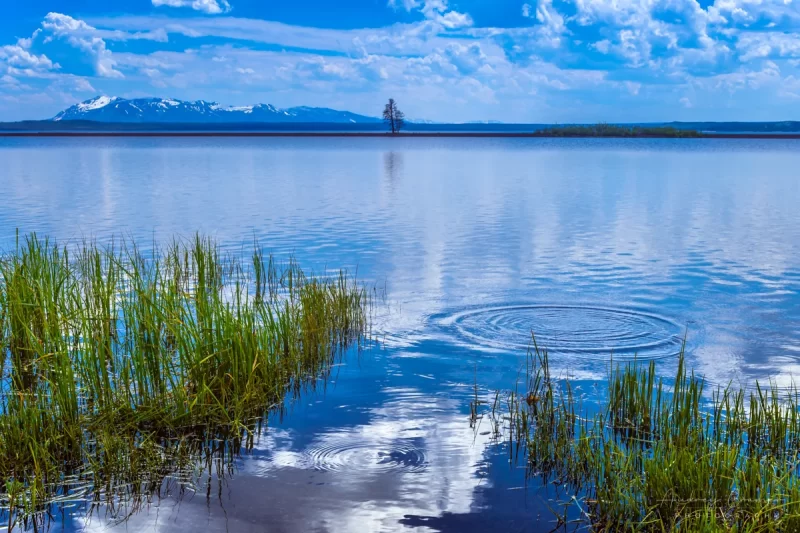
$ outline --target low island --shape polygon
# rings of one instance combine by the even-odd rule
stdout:
[[[607,124],[602,123],[594,125],[570,125],[549,127],[533,132],[532,136],[547,137],[617,137],[676,138],[701,138],[703,134],[695,130],[677,128],[669,126],[630,126]]]

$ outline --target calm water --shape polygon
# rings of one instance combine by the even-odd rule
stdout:
[[[553,520],[543,501],[551,496],[542,487],[524,487],[524,473],[508,461],[508,449],[469,427],[467,416],[476,373],[485,388],[512,386],[523,359],[531,329],[551,351],[554,365],[590,385],[604,375],[612,348],[616,358],[657,359],[667,373],[687,331],[690,364],[713,383],[800,379],[800,141],[734,140],[326,139],[0,139],[0,246],[13,247],[15,230],[41,232],[65,241],[125,234],[146,242],[203,231],[234,250],[257,239],[277,254],[294,254],[307,268],[345,267],[387,291],[378,321],[382,347],[344,361],[323,392],[303,397],[261,437],[254,453],[240,460],[235,477],[216,494],[163,500],[117,527],[131,531],[207,529],[213,531],[390,531],[414,528],[437,531],[550,530]],[[64,520],[66,529],[108,529],[105,517],[86,518],[79,513]]]

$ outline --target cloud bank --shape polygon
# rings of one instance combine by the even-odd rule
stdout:
[[[482,24],[463,1],[456,10],[445,0],[391,0],[382,8],[397,16],[398,23],[373,27],[321,28],[235,15],[225,0],[154,0],[151,14],[106,16],[102,13],[78,18],[65,13],[48,13],[28,37],[8,41],[0,47],[0,117],[7,119],[23,103],[49,103],[51,112],[84,97],[89,88],[124,97],[149,95],[216,100],[235,105],[263,102],[279,105],[323,105],[374,115],[389,95],[401,101],[408,117],[447,121],[497,120],[519,122],[706,120],[796,120],[800,81],[800,4],[789,0],[719,0],[701,5],[697,0],[545,0],[520,2],[514,19],[502,27]]]

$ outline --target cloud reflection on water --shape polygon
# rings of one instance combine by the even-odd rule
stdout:
[[[303,415],[293,414],[265,435],[256,454],[243,460],[241,474],[226,488],[230,531],[256,530],[265,523],[282,524],[290,531],[313,525],[332,530],[392,530],[406,516],[466,515],[479,505],[477,493],[502,481],[500,474],[480,475],[491,453],[486,435],[474,439],[463,414],[469,395],[446,384],[469,384],[475,366],[490,375],[490,385],[513,380],[524,355],[519,349],[485,353],[455,341],[457,332],[437,324],[436,316],[513,304],[579,305],[642,310],[689,329],[691,364],[713,383],[772,378],[783,385],[800,375],[800,213],[795,206],[800,194],[798,141],[434,139],[199,139],[100,139],[94,140],[0,139],[0,155],[6,167],[0,185],[0,244],[13,247],[14,229],[42,232],[64,239],[127,233],[144,241],[204,230],[236,250],[255,237],[277,254],[295,254],[302,264],[318,269],[346,267],[387,288],[387,307],[380,309],[378,327],[387,342],[386,354],[345,371],[339,381],[343,396],[329,395]],[[181,503],[181,512],[162,509],[160,523],[153,512],[134,517],[127,527],[145,529],[156,525],[223,528],[224,514],[196,499]],[[554,363],[578,378],[603,377],[609,357],[599,353],[595,359],[563,357]],[[328,450],[325,469],[314,460],[314,450]],[[527,334],[523,323],[514,325],[520,337]],[[295,521],[298,507],[308,521]],[[515,347],[526,339],[507,339]]]

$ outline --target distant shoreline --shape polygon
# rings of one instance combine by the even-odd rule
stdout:
[[[96,132],[82,131],[0,131],[0,137],[173,137],[337,137],[348,138],[352,137],[381,138],[557,138],[561,139],[578,138],[655,139],[663,138],[691,140],[696,139],[800,139],[800,133],[702,133],[693,137],[676,137],[668,135],[639,135],[634,137],[621,135],[578,135],[570,136],[545,134],[534,132],[408,132],[396,134],[377,132],[322,132],[234,131],[159,131],[155,132],[137,131],[100,131]]]

